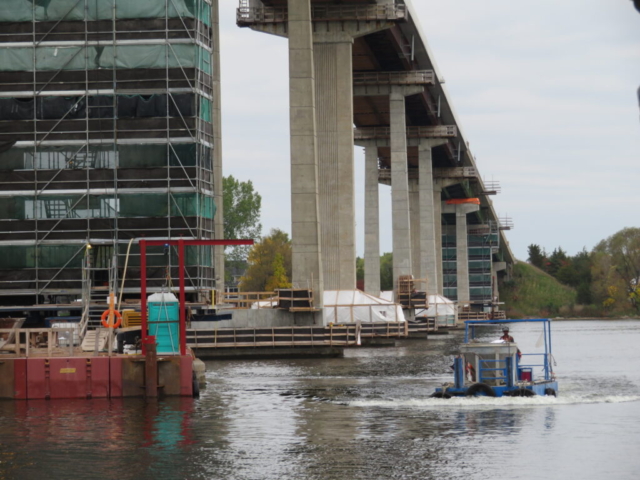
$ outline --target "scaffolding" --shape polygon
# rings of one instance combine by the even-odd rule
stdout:
[[[467,225],[469,288],[470,302],[477,304],[488,304],[492,303],[496,286],[494,285],[495,279],[493,273],[493,255],[497,253],[500,247],[500,238],[498,224],[492,221],[482,224]],[[458,266],[456,232],[455,220],[449,215],[443,215],[442,236],[443,292],[444,296],[453,300],[458,300]]]
[[[498,287],[494,285],[493,266],[493,256],[499,249],[499,245],[500,238],[497,224],[492,221],[488,221],[484,224],[474,225],[468,225],[469,276],[470,296],[471,301],[475,303],[481,303],[487,305],[493,303],[494,289]]]
[[[211,0],[3,0],[0,4],[0,296],[23,295],[73,298],[82,295],[84,251],[91,244],[94,287],[108,281],[112,258],[117,257],[117,277],[122,278],[130,238],[151,238],[209,239],[214,237],[214,180],[212,160],[214,147],[213,100],[214,33]],[[213,247],[188,247],[186,254],[187,291],[204,293],[214,287]],[[176,253],[171,247],[150,249],[149,290],[158,291],[178,278]],[[123,292],[139,293],[139,249],[133,244]]]

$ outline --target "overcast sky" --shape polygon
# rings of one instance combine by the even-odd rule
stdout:
[[[484,179],[500,181],[502,193],[492,199],[499,215],[512,217],[515,228],[506,235],[516,256],[526,261],[528,244],[537,243],[549,251],[560,246],[572,255],[625,227],[640,227],[640,126],[637,91],[640,80],[640,16],[630,0],[539,0],[533,3],[509,0],[416,0],[412,2],[450,98]],[[252,181],[263,199],[262,214],[263,234],[276,227],[290,232],[290,195],[287,43],[284,39],[235,27],[236,0],[220,0],[222,69],[224,174]],[[356,195],[357,247],[360,257],[364,252],[363,151],[356,147]],[[390,224],[390,187],[380,186],[382,252],[392,251]]]

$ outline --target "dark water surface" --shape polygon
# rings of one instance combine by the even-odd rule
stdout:
[[[0,402],[0,479],[360,479],[383,478],[432,479],[639,479],[640,471],[640,321],[554,322],[554,351],[561,396],[528,398],[428,399],[435,386],[451,379],[450,364],[461,334],[423,341],[405,341],[400,348],[348,350],[344,359],[267,360],[207,362],[208,386],[199,400],[171,399],[152,404],[139,400]],[[529,325],[515,325],[511,333],[522,347],[534,346],[539,332]]]

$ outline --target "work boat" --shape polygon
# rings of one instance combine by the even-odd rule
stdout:
[[[492,397],[513,396],[557,395],[558,387],[552,367],[551,319],[529,319],[527,320],[490,320],[465,322],[465,333],[464,344],[460,345],[460,353],[456,357],[453,364],[454,376],[454,383],[448,383],[437,389],[431,396],[438,398],[450,398],[454,396],[488,396]],[[540,326],[542,331],[535,347],[541,349],[544,345],[544,352],[534,353],[521,352],[515,342],[506,342],[499,340],[492,342],[478,341],[475,335],[486,331],[486,327],[505,326],[511,323],[534,323]]]

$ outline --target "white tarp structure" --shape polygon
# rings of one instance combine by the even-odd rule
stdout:
[[[251,309],[259,309],[272,308],[276,308],[278,303],[277,297],[274,297],[270,298],[251,303]]]
[[[394,292],[392,291],[382,291],[380,294],[380,298],[381,298],[386,301],[393,302],[394,300]]]
[[[390,301],[366,293],[359,290],[330,290],[324,292],[324,309],[323,316],[325,325],[331,323],[335,324],[354,323],[357,321],[369,323],[374,322],[405,322],[404,314],[401,306]]]
[[[417,317],[425,316],[429,318],[435,318],[438,327],[448,327],[455,326],[457,322],[457,306],[455,302],[441,295],[428,295],[429,309],[416,310],[415,315]]]
[[[330,290],[324,292],[324,302],[323,315],[324,325],[352,323],[359,321],[364,323],[383,322],[405,322],[406,320],[401,306],[391,301],[365,293],[359,290]],[[278,307],[276,297],[252,303],[251,309],[266,309]]]

